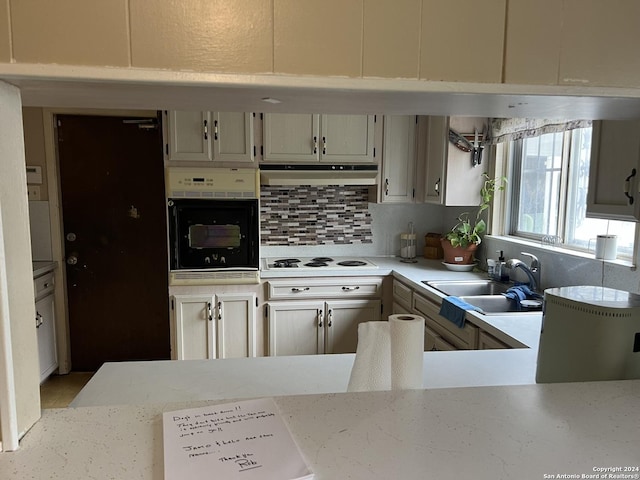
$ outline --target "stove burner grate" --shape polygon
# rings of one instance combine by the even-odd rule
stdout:
[[[334,259],[330,257],[316,257],[312,259],[312,262],[317,262],[326,263],[334,261]]]
[[[274,261],[273,266],[275,268],[287,268],[298,267],[298,263],[302,261],[299,259],[293,258],[289,258],[287,259],[279,259]]]

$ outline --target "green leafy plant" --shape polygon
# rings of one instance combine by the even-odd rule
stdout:
[[[476,214],[474,223],[472,225],[470,212],[464,212],[457,218],[458,222],[444,237],[451,242],[452,247],[460,247],[465,248],[471,244],[480,244],[482,240],[480,235],[486,231],[486,222],[481,217],[484,211],[488,209],[494,194],[496,190],[501,191],[505,188],[507,181],[505,177],[491,179],[486,173],[483,173],[485,180],[480,190],[481,200]]]

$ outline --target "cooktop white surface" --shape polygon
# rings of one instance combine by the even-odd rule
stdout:
[[[334,270],[373,269],[378,268],[376,264],[367,258],[361,257],[339,257],[321,256],[311,257],[293,256],[291,257],[270,257],[263,259],[263,270],[317,270],[321,269],[325,270],[330,269]]]

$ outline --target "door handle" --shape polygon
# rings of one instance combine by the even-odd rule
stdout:
[[[623,193],[624,193],[628,200],[629,205],[632,205],[634,202],[634,197],[628,193],[632,190],[630,186],[631,180],[636,174],[636,168],[632,169],[631,174],[625,178],[623,189]]]
[[[317,136],[314,136],[313,139],[313,153],[316,154],[317,154],[318,147]]]
[[[208,122],[209,121],[205,120],[203,122],[203,132],[204,140],[208,140]]]
[[[328,327],[332,327],[332,310],[330,309],[328,310],[327,321],[327,325]]]
[[[326,139],[327,138],[323,136],[322,138],[323,144],[323,149],[322,151],[323,155],[326,154],[327,144]]]
[[[67,256],[66,263],[69,265],[75,265],[78,263],[78,259],[76,255],[75,254],[71,254],[68,258]]]
[[[218,316],[217,318],[219,321],[222,320],[222,306],[221,302],[218,302],[217,306],[218,308]]]
[[[323,327],[323,312],[320,308],[317,313],[318,323],[318,327],[321,328]]]
[[[360,287],[358,286],[350,286],[352,287],[343,286],[342,289],[344,291],[352,291],[359,290]]]
[[[292,287],[291,290],[292,292],[297,293],[307,291],[311,288],[308,287]]]
[[[211,302],[208,302],[207,305],[207,316],[209,321],[212,321],[213,317],[212,306]]]
[[[389,195],[389,178],[385,179],[385,195]]]
[[[38,312],[37,311],[36,320],[36,328],[38,328],[44,323],[42,315]]]
[[[439,177],[438,179],[435,183],[434,187],[435,191],[439,197],[440,193],[440,184],[441,180]]]

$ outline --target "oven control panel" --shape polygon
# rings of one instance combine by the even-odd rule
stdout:
[[[199,198],[206,199],[235,198],[250,199],[259,197],[259,171],[255,169],[215,168],[167,168],[166,181],[167,198]]]

